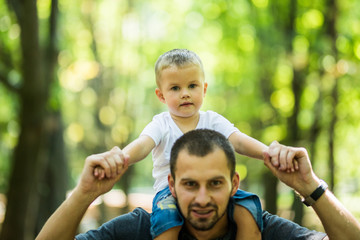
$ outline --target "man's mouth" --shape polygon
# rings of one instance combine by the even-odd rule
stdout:
[[[211,216],[213,215],[211,214],[215,211],[213,209],[209,209],[211,210],[207,209],[206,210],[204,209],[205,210],[198,209],[194,210],[196,209],[192,209],[192,212],[195,217],[200,218],[207,218]]]

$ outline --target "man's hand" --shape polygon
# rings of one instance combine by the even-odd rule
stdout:
[[[109,151],[103,153],[92,155],[86,158],[84,167],[78,184],[70,197],[65,200],[65,201],[48,220],[44,226],[36,239],[39,240],[55,239],[68,240],[66,239],[73,240],[80,222],[92,201],[102,194],[109,191],[125,172],[128,166],[128,156],[124,156],[124,162],[120,161],[122,152],[118,147],[115,147]],[[94,176],[94,169],[99,166],[104,170],[106,178],[100,179]]]
[[[118,165],[123,166],[125,161],[125,155],[121,149],[117,147],[114,147],[112,150],[116,149],[117,153],[116,155],[110,156],[108,163],[114,162]],[[109,178],[109,173],[105,171],[106,170],[99,165],[94,168],[94,176],[96,177],[100,180],[106,178],[106,177]],[[97,155],[99,155],[98,153]]]
[[[81,175],[80,181],[77,187],[82,193],[87,194],[96,197],[100,195],[109,191],[113,186],[120,178],[124,174],[128,167],[128,161],[129,157],[123,155],[122,151],[118,147],[114,147],[109,151],[103,153],[97,154],[92,155],[86,158],[85,163],[84,169]],[[104,177],[100,179],[94,175],[94,171],[96,167],[100,167],[104,172]]]
[[[298,148],[285,146],[278,143],[279,142],[274,141],[269,147],[268,151],[264,153],[264,163],[270,170],[278,179],[304,196],[307,196],[313,192],[319,184],[319,180],[314,173],[307,153],[306,149],[302,148]],[[298,166],[298,171],[293,171],[289,172],[283,171],[275,166],[271,163],[271,159],[276,159],[280,162],[296,162]]]

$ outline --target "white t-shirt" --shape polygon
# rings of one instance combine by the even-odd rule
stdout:
[[[183,135],[183,134],[171,117],[170,112],[164,112],[154,116],[152,121],[146,126],[140,135],[145,135],[150,137],[154,140],[156,147],[152,150],[153,164],[153,176],[155,180],[154,187],[155,191],[157,192],[165,188],[168,184],[167,176],[170,172],[170,165],[169,165],[171,149],[176,140]],[[205,111],[207,112],[200,111],[200,117],[196,129],[209,129],[217,131],[224,135],[227,139],[234,131],[239,131],[232,123],[222,116],[212,111]]]

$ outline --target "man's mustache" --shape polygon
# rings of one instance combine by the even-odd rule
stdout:
[[[193,203],[191,204],[190,204],[188,208],[190,209],[193,208],[212,208],[216,210],[218,209],[218,206],[217,205],[212,203],[208,203],[204,206],[203,206],[198,203]]]

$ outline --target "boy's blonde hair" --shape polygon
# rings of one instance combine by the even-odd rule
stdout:
[[[155,64],[155,67],[156,83],[159,88],[160,86],[161,71],[171,66],[182,67],[186,66],[190,64],[197,65],[201,70],[204,76],[204,71],[202,62],[200,58],[197,54],[192,51],[185,49],[174,49],[167,52],[166,52],[159,57]]]

